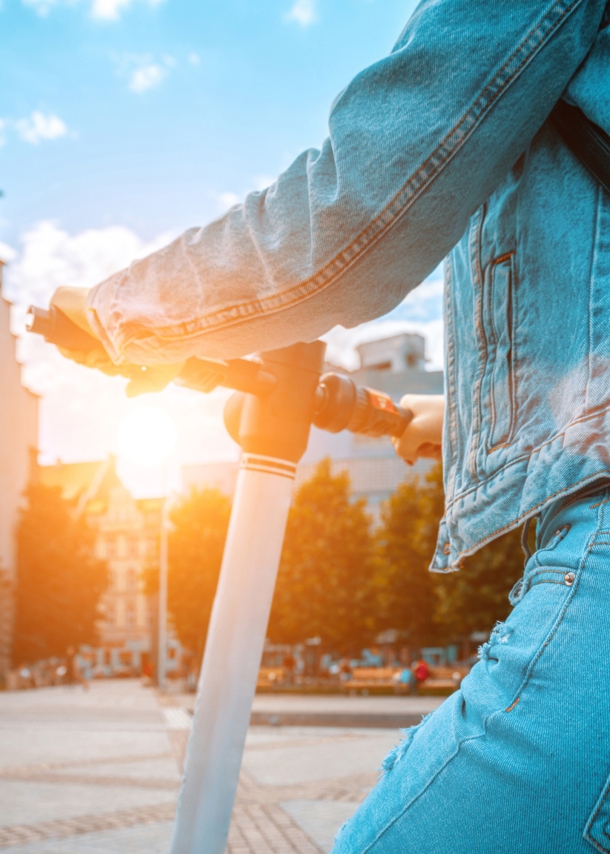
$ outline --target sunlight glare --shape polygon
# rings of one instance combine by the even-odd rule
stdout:
[[[176,444],[177,436],[176,426],[171,417],[162,410],[149,405],[140,405],[127,413],[119,425],[118,436],[120,453],[132,462],[141,465],[158,465],[168,458],[173,452]]]

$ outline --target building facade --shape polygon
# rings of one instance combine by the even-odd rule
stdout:
[[[308,447],[297,469],[296,486],[311,477],[318,463],[325,458],[330,458],[333,472],[348,471],[355,498],[365,498],[374,516],[378,516],[382,502],[390,497],[404,479],[425,475],[431,464],[424,459],[411,468],[398,458],[388,437],[373,438],[344,431],[333,434],[312,427]],[[398,402],[405,393],[443,394],[443,371],[426,371],[425,339],[420,334],[404,334],[369,342],[358,346],[361,368],[348,374],[357,384],[385,392]],[[187,492],[192,488],[213,487],[228,495],[234,492],[239,465],[236,460],[185,466],[183,470],[183,486]],[[327,370],[349,373],[327,364]]]
[[[10,330],[10,304],[0,296],[0,681],[10,666],[13,619],[13,592],[16,574],[15,528],[24,490],[27,484],[32,464],[36,458],[38,439],[38,398],[21,384],[21,367],[16,357],[16,339]],[[0,260],[0,293],[2,284],[2,264]]]
[[[145,581],[146,570],[159,564],[159,537],[163,498],[135,499],[122,483],[117,475],[114,456],[104,461],[43,466],[39,468],[41,482],[49,486],[61,486],[63,497],[77,501],[78,511],[85,513],[88,523],[96,531],[96,556],[107,562],[110,574],[110,585],[100,604],[99,647],[92,651],[94,675],[117,675],[142,672],[155,662],[156,597],[147,593]],[[169,644],[169,670],[176,657],[174,650],[178,642],[172,637]]]

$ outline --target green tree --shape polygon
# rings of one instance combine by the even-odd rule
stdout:
[[[435,577],[428,571],[435,546],[439,520],[442,516],[444,499],[440,466],[435,466],[424,479],[414,478],[402,483],[382,509],[381,524],[377,534],[380,560],[375,578],[378,604],[378,628],[399,630],[407,642],[415,646],[432,645],[443,641],[442,627],[434,620],[437,603]]]
[[[320,636],[325,648],[340,651],[359,650],[373,635],[375,610],[373,581],[374,567],[374,552],[370,519],[365,510],[365,501],[352,501],[349,477],[346,473],[332,474],[329,460],[324,460],[317,467],[314,475],[297,490],[289,516],[269,627],[269,636],[274,642],[295,643],[313,636]]]
[[[230,500],[217,489],[207,488],[193,491],[172,509],[170,516],[172,527],[169,537],[168,550],[168,607],[181,643],[186,647],[200,656],[203,650],[219,575],[231,508]]]
[[[107,565],[94,556],[95,533],[87,524],[83,516],[76,514],[74,504],[63,498],[59,487],[48,487],[32,482],[25,492],[26,503],[20,514],[16,531],[17,571],[15,595],[16,613],[12,655],[14,664],[34,661],[56,655],[64,655],[68,646],[97,642],[96,622],[100,617],[98,603],[109,582]]]
[[[521,544],[521,531],[517,530],[509,532],[466,559],[459,572],[437,577],[436,586],[437,603],[435,618],[446,634],[454,638],[466,638],[473,632],[490,631],[496,622],[506,619],[511,609],[508,595],[514,584],[523,575],[524,555]]]
[[[403,483],[384,508],[379,536],[381,558],[377,578],[380,606],[380,624],[385,628],[394,628],[403,631],[410,643],[419,646],[468,638],[473,631],[490,631],[496,621],[505,619],[511,608],[507,594],[523,572],[523,556],[520,531],[509,532],[466,559],[458,572],[439,574],[428,571],[435,549],[438,526],[444,510],[444,501],[441,466],[437,465],[431,469],[424,481],[415,480]]]

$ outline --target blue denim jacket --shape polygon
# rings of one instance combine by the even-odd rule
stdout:
[[[391,54],[361,72],[334,101],[329,118],[330,135],[319,150],[306,150],[270,188],[257,192],[209,226],[189,230],[175,242],[95,287],[88,302],[92,322],[116,361],[165,362],[196,355],[226,358],[314,339],[338,323],[349,327],[388,312],[448,254],[446,292],[446,388],[448,401],[444,445],[447,508],[433,569],[457,569],[462,558],[559,497],[610,472],[610,199],[567,150],[547,118],[561,94],[610,132],[610,12],[602,0],[424,0],[414,13]]]

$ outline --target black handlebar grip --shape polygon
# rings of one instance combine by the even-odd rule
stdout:
[[[383,392],[359,386],[350,378],[344,375],[329,373],[321,378],[316,398],[316,407],[313,422],[317,427],[332,432],[338,432],[344,429],[357,433],[378,437],[384,435],[397,437],[401,436],[412,417],[412,413],[395,404],[389,396]]]
[[[47,310],[34,306],[29,306],[26,324],[28,331],[42,335],[46,341],[67,350],[78,351],[86,353],[103,349],[101,342],[75,324],[62,312],[53,305]]]

